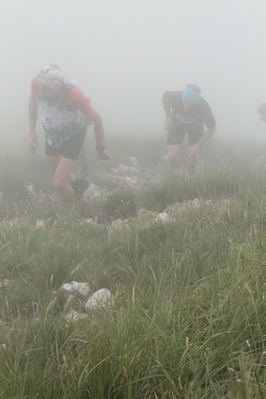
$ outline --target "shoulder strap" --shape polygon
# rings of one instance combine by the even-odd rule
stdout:
[[[65,85],[62,93],[59,99],[58,105],[58,109],[61,110],[63,110],[65,107],[67,97],[69,92],[74,86],[69,83],[65,83]]]

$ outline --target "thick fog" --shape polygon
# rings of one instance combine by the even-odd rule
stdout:
[[[66,75],[77,78],[87,92],[95,108],[103,118],[107,137],[111,134],[153,135],[167,135],[163,128],[164,115],[161,104],[161,94],[166,90],[182,90],[186,83],[197,83],[202,89],[202,95],[210,104],[217,121],[219,136],[243,136],[261,139],[266,132],[265,126],[258,118],[256,110],[259,104],[266,101],[266,42],[265,1],[251,0],[189,0],[185,1],[175,0],[79,0],[75,1],[61,0],[1,0],[1,113],[0,134],[12,140],[23,134],[27,126],[27,105],[31,80],[42,67],[49,63],[57,63]]]

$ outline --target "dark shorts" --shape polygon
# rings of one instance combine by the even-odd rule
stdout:
[[[186,134],[187,132],[188,134],[188,138],[189,146],[192,146],[198,142],[202,137],[204,133],[204,127],[203,123],[187,124],[175,123],[174,127],[169,130],[168,133],[167,145],[178,145],[182,144],[183,141]]]
[[[84,127],[83,129],[79,131],[76,135],[64,142],[61,146],[57,147],[53,147],[49,145],[46,140],[45,151],[46,155],[49,156],[61,155],[66,158],[74,160],[77,160],[78,158],[84,143],[85,138],[86,130]]]

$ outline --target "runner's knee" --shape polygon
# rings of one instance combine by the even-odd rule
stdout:
[[[171,154],[173,153],[169,154],[168,155],[168,159],[170,163],[170,164],[175,163],[179,160],[179,158],[177,154]]]
[[[63,179],[59,177],[55,177],[53,181],[53,182],[55,189],[60,190],[64,189],[68,184],[68,180]]]
[[[174,160],[179,159],[179,155],[177,150],[172,148],[168,148],[168,159],[170,160]]]

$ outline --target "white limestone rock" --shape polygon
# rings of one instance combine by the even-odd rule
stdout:
[[[59,289],[59,291],[65,294],[66,295],[73,295],[75,294],[75,290],[73,288],[71,284],[67,283],[63,284]]]
[[[128,159],[132,167],[139,168],[139,163],[137,158],[132,156],[129,156]]]
[[[124,164],[119,164],[118,167],[120,171],[129,173],[138,174],[140,173],[139,169],[134,167],[123,165]]]
[[[161,212],[163,213],[158,214],[156,218],[155,219],[156,222],[160,222],[167,223],[172,222],[175,220],[169,216],[166,212]]]
[[[94,310],[100,307],[104,307],[106,305],[110,304],[112,301],[112,297],[111,293],[108,289],[102,288],[94,293],[88,300],[85,305],[85,309],[89,311],[90,310]]]
[[[73,291],[81,295],[81,297],[85,298],[89,295],[91,291],[90,287],[88,283],[82,283],[74,281],[72,281],[71,284]]]

